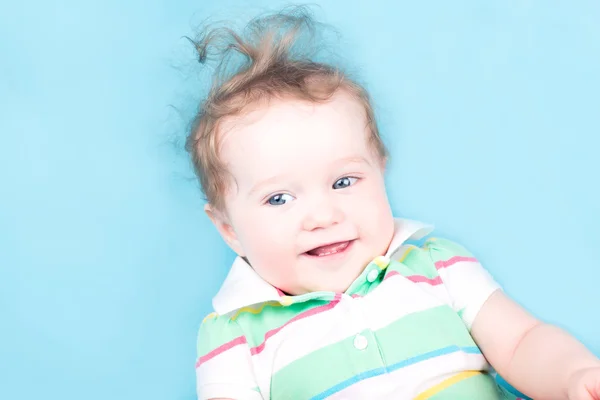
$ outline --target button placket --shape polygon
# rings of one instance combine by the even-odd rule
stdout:
[[[372,305],[368,298],[356,298],[349,301],[349,317],[352,318],[355,333],[352,339],[352,351],[362,354],[375,352],[380,362],[380,367],[385,367],[385,359],[376,337],[376,333],[372,329],[374,321],[371,321],[370,314],[369,305]],[[381,269],[378,275],[383,272]]]
[[[377,268],[373,268],[367,275],[367,281],[370,283],[372,283],[376,281],[381,271]]]
[[[348,309],[348,316],[352,323],[352,328],[355,333],[353,341],[353,346],[355,350],[362,350],[366,349],[368,345],[368,341],[366,337],[361,334],[367,327],[367,322],[364,316],[363,309],[363,298],[353,298],[348,295],[346,302]]]

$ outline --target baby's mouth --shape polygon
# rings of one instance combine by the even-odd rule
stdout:
[[[342,242],[338,242],[318,247],[306,252],[305,254],[312,256],[318,257],[322,257],[340,253],[346,250],[352,241],[346,241]]]

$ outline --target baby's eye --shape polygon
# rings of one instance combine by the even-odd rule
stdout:
[[[334,189],[342,189],[350,186],[355,183],[358,179],[353,177],[343,177],[336,181],[333,186]]]
[[[288,194],[276,194],[269,198],[267,202],[268,202],[268,204],[276,206],[285,204],[286,202],[294,200],[294,197]]]

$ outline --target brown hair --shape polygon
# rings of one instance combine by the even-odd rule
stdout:
[[[215,71],[212,86],[206,99],[201,103],[199,111],[193,121],[186,143],[186,149],[190,154],[194,168],[208,202],[217,209],[224,210],[224,194],[227,189],[227,171],[219,157],[219,124],[224,118],[241,115],[249,106],[275,98],[287,97],[314,102],[326,102],[339,90],[343,90],[360,102],[365,108],[367,126],[370,132],[370,142],[375,152],[383,158],[387,158],[387,151],[378,131],[369,95],[363,87],[350,79],[340,68],[328,63],[314,61],[312,53],[301,46],[307,44],[301,40],[307,36],[310,48],[316,32],[316,23],[305,7],[295,7],[278,13],[256,18],[250,22],[242,35],[227,27],[207,29],[195,40],[190,39],[197,50],[200,63],[205,63],[211,55],[220,60]],[[235,55],[243,57],[244,61],[238,68],[228,71]]]

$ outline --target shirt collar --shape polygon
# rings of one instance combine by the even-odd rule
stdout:
[[[213,307],[216,313],[222,315],[252,305],[272,301],[281,301],[283,293],[262,279],[243,258],[237,257],[233,263],[229,273],[217,295],[213,299]],[[414,220],[395,218],[395,232],[385,257],[391,258],[401,245],[408,240],[418,240],[427,235],[433,230],[433,226]]]

